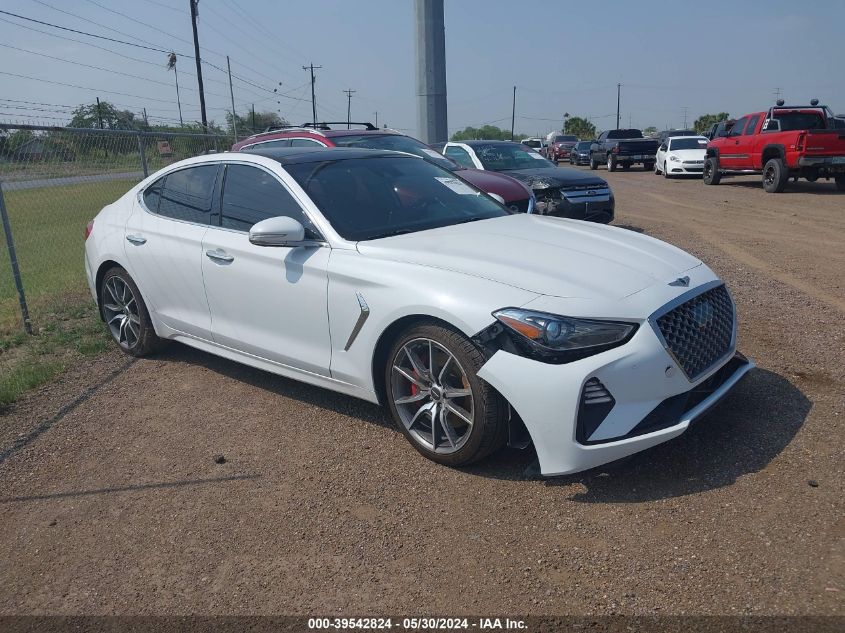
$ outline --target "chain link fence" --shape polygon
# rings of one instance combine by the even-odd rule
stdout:
[[[0,252],[0,335],[42,327],[59,308],[89,300],[83,262],[85,227],[101,208],[114,201],[147,175],[184,158],[229,149],[232,139],[210,135],[164,132],[144,132],[0,124],[0,212],[3,222]]]

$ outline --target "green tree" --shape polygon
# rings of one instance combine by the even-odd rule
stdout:
[[[705,132],[714,124],[729,119],[729,113],[725,112],[723,112],[716,114],[705,114],[699,117],[694,123],[694,128],[696,132],[700,134]]]
[[[658,133],[658,129],[654,126],[650,126],[645,128],[642,131],[644,137],[656,136]]]
[[[133,112],[126,110],[119,110],[112,104],[106,101],[101,101],[99,105],[95,102],[90,104],[82,104],[72,111],[72,118],[68,126],[79,128],[100,128],[100,120],[104,129],[117,130],[126,130],[141,129],[144,121],[136,120]]]
[[[268,128],[280,127],[288,124],[287,120],[276,113],[271,111],[255,112],[254,117],[251,110],[243,115],[236,113],[235,118],[237,125],[238,136],[242,137],[257,133],[262,132]],[[227,111],[226,118],[227,127],[230,134],[234,134],[232,123],[232,113]]]
[[[511,140],[511,135],[510,130],[503,129],[492,125],[485,125],[478,128],[469,126],[453,134],[451,138],[452,141],[473,140]],[[527,138],[527,134],[514,134],[514,140],[521,140]]]
[[[595,138],[596,134],[596,130],[595,125],[585,118],[576,116],[572,116],[566,119],[566,126],[565,133],[577,136],[579,139],[588,140]]]

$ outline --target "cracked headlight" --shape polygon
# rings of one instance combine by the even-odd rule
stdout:
[[[576,318],[532,311],[518,308],[506,308],[494,312],[493,316],[510,332],[514,334],[515,342],[529,355],[548,362],[566,362],[589,356],[622,344],[628,340],[639,326],[633,323]]]

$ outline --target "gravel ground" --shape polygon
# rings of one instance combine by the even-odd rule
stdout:
[[[695,180],[667,180],[639,171],[606,173],[617,195],[618,224],[673,242],[706,260],[729,284],[740,309],[740,348],[760,366],[704,420],[678,439],[601,470],[548,480],[531,480],[522,475],[532,455],[505,449],[482,465],[460,470],[438,466],[417,455],[378,407],[269,375],[176,345],[157,358],[133,362],[113,351],[29,396],[1,418],[0,469],[0,614],[598,614],[842,614],[845,586],[845,520],[843,516],[843,402],[845,394],[845,289],[845,198],[829,184],[798,184],[782,195],[764,194],[757,178],[738,178],[710,188]]]

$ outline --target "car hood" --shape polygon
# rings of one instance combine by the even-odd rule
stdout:
[[[541,167],[507,171],[506,174],[522,182],[534,190],[540,190],[564,186],[581,185],[593,185],[606,187],[607,183],[602,178],[584,173],[578,170],[560,167]]]
[[[497,282],[539,294],[569,298],[618,300],[658,283],[666,283],[702,263],[684,251],[658,240],[628,230],[592,223],[536,215],[516,214],[508,216],[357,243],[358,250],[365,256],[444,269]]]
[[[520,181],[502,173],[475,169],[465,168],[454,173],[487,193],[494,193],[502,196],[506,203],[526,199],[531,195],[531,190]]]

